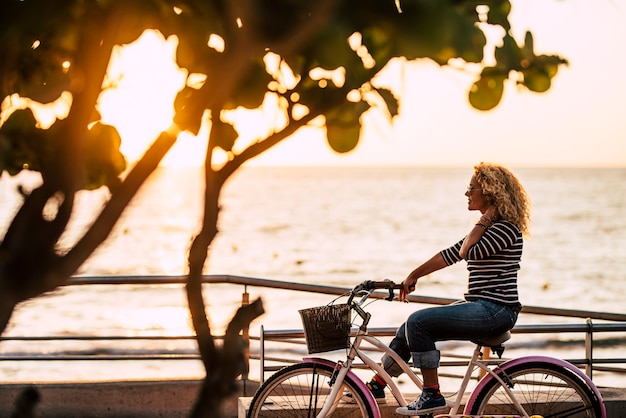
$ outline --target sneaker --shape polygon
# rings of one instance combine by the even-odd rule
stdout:
[[[386,403],[386,398],[385,394],[384,389],[377,384],[376,383],[368,382],[366,385],[373,395],[375,400],[378,404],[382,404]],[[354,403],[355,401],[351,392],[344,392],[341,399],[343,402],[350,403]]]
[[[445,398],[441,395],[435,397],[429,390],[424,390],[418,399],[405,407],[400,407],[396,409],[396,414],[407,416],[415,416],[442,411],[447,409]]]

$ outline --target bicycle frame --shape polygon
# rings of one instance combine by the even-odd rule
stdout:
[[[483,346],[477,344],[475,348],[472,356],[469,362],[462,382],[455,400],[449,413],[449,415],[457,414],[462,401],[462,398],[468,385],[475,367],[479,368],[488,374],[483,377],[482,382],[490,379],[486,376],[490,376],[500,382],[508,396],[514,404],[518,411],[522,413],[522,418],[529,418],[528,414],[518,400],[514,395],[508,385],[485,363],[479,360],[481,358]],[[477,392],[474,390],[470,398]]]
[[[395,361],[418,389],[423,389],[423,382],[408,365],[392,350],[375,337],[369,335],[360,327],[348,352],[346,362],[338,363],[323,358],[304,358],[305,362],[325,364],[334,368],[337,372],[335,382],[324,406],[317,417],[322,418],[332,411],[335,401],[340,395],[339,391],[343,381],[347,379],[357,386],[361,388],[368,398],[368,402],[380,417],[380,413],[377,403],[366,386],[350,369],[355,358],[360,358],[368,368],[377,373],[384,379],[399,405],[404,407],[408,404],[395,381],[384,369],[380,364],[367,355],[361,347],[363,341],[381,350]],[[501,383],[510,399],[521,413],[523,418],[530,418],[528,414],[509,388],[493,370],[480,360],[482,346],[477,344],[472,356],[469,360],[467,368],[456,397],[454,401],[446,401],[450,410],[449,415],[457,414],[470,379],[475,368],[480,368],[487,374]]]

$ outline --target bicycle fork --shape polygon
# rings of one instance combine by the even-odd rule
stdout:
[[[332,387],[320,412],[318,413],[317,418],[321,418],[329,416],[335,409],[342,394],[340,392],[343,387],[343,382],[348,381],[355,387],[359,388],[364,393],[373,409],[374,418],[380,418],[380,414],[376,402],[365,384],[350,370],[351,364],[351,359],[355,357],[352,351],[346,362],[341,362],[337,363],[323,358],[304,358],[303,362],[323,364],[332,367],[334,370],[332,377]]]
[[[337,404],[337,400],[341,395],[338,390],[341,390],[342,386],[341,384],[335,384],[338,382],[343,382],[345,378],[349,368],[344,365],[344,362],[341,361],[334,364],[334,371],[329,383],[332,388],[324,404],[317,417],[325,417],[329,415],[336,408]]]

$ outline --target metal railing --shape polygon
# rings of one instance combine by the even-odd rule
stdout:
[[[351,289],[345,287],[317,285],[229,275],[205,275],[202,280],[206,284],[231,284],[244,286],[243,294],[247,294],[247,286],[306,292],[313,293],[335,295],[342,295]],[[77,276],[70,279],[64,286],[87,285],[122,284],[156,285],[161,284],[186,284],[187,276]],[[532,314],[568,317],[574,317],[626,322],[626,314],[552,308],[525,305],[522,312]],[[455,299],[414,295],[409,295],[407,299],[411,302],[440,305],[446,305],[455,301]],[[388,296],[383,293],[375,293],[370,297],[383,298]]]
[[[593,379],[593,370],[626,374],[626,368],[602,366],[608,364],[626,364],[626,357],[620,358],[594,358],[593,351],[594,333],[617,332],[626,332],[626,322],[606,324],[595,324],[588,318],[585,324],[552,324],[518,325],[511,330],[511,334],[576,333],[584,333],[585,358],[564,359],[575,365],[585,368],[585,373]],[[262,327],[260,334],[260,353],[259,357],[261,382],[264,380],[265,373],[275,371],[283,366],[266,365],[265,346],[267,342],[273,342],[295,344],[304,346],[306,343],[303,330],[296,329],[292,330],[267,330]],[[378,337],[394,337],[397,328],[384,328],[368,328],[368,334]],[[466,361],[461,362],[455,361],[442,361],[441,366],[453,366],[466,365]],[[294,361],[286,358],[270,358],[271,363],[288,363]],[[504,360],[486,360],[490,364],[497,364]],[[355,364],[354,368],[361,368],[362,364]],[[374,348],[367,349],[371,351],[381,351]]]
[[[594,369],[619,373],[626,373],[626,369],[622,368],[600,366],[608,364],[626,364],[626,358],[610,358],[598,359],[593,356],[594,334],[610,332],[626,332],[626,314],[552,308],[533,306],[524,306],[522,312],[528,314],[580,318],[585,318],[585,324],[558,324],[518,325],[511,332],[523,334],[560,333],[585,333],[585,358],[568,360],[577,365],[584,366],[587,374],[591,377]],[[204,284],[228,284],[236,286],[243,286],[242,304],[246,304],[249,299],[248,287],[254,287],[333,295],[342,295],[351,289],[343,287],[316,285],[228,275],[207,275],[203,277]],[[198,353],[164,353],[149,354],[63,355],[50,355],[35,353],[15,355],[0,355],[0,361],[12,361],[101,360],[186,360],[199,358]],[[70,279],[64,286],[102,285],[157,285],[186,284],[187,276],[78,276]],[[0,337],[0,341],[60,341],[69,340],[92,341],[116,341],[149,340],[165,341],[194,339],[194,335],[166,336],[88,336],[40,336],[28,337],[4,335]],[[265,343],[269,341],[288,343],[304,344],[304,335],[302,330],[275,330],[267,331],[262,328],[259,336],[249,336],[250,341],[259,341],[258,354],[252,352],[249,359],[260,360],[261,381],[265,372],[273,369],[266,366]],[[409,295],[409,301],[423,304],[444,305],[454,302],[454,299],[414,295]],[[371,334],[379,336],[392,336],[395,332],[395,328],[378,328],[369,330]],[[372,298],[386,298],[386,293],[373,293]],[[274,358],[270,361],[288,363],[289,359]],[[613,323],[594,323],[593,320],[620,321]],[[243,335],[248,336],[250,331],[245,330]]]

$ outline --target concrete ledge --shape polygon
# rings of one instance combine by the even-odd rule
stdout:
[[[8,417],[12,411],[17,397],[25,388],[35,387],[42,397],[36,412],[40,418],[146,418],[150,417],[177,418],[187,417],[196,399],[201,382],[196,380],[168,380],[164,381],[83,382],[52,383],[27,385],[23,384],[10,384],[0,385],[0,417]],[[251,381],[239,381],[239,392],[225,402],[221,416],[225,418],[245,417],[245,412],[259,383]],[[626,388],[600,388],[604,400],[609,418],[626,417]],[[389,393],[386,405],[380,405],[384,417],[395,417],[396,401]]]
[[[610,418],[626,417],[626,388],[599,388],[604,401],[607,413],[607,417]]]

